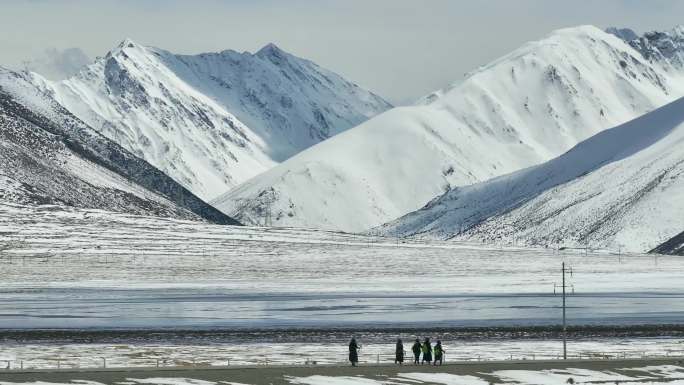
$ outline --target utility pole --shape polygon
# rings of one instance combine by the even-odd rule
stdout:
[[[563,317],[563,359],[567,361],[567,335],[566,312],[566,294],[565,271],[565,262],[562,262],[562,301],[563,311],[562,309],[563,314],[562,319]]]
[[[271,194],[270,196],[264,196],[263,204],[258,212],[262,218],[262,222],[264,227],[272,227],[272,207],[276,197]]]
[[[572,268],[566,269],[565,262],[562,262],[562,283],[560,287],[562,291],[562,329],[563,351],[563,359],[567,361],[567,328],[566,305],[566,298],[567,294],[566,289],[571,287],[574,294],[574,286],[566,284],[566,273],[569,273],[572,277]],[[554,295],[556,289],[557,285],[554,288]]]

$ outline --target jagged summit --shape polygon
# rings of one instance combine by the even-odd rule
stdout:
[[[292,63],[291,59],[300,65],[309,64],[314,64],[303,59],[295,56],[283,50],[273,43],[269,43],[257,51],[253,56],[270,62],[277,66],[281,66],[287,63],[293,64]]]
[[[273,64],[279,66],[288,61],[295,66],[316,65],[308,60],[293,55],[282,49],[273,43],[269,43],[254,53],[246,51],[241,53],[231,49],[224,50],[219,52],[206,52],[190,55],[178,55],[163,49],[138,43],[130,38],[125,38],[116,47],[109,51],[105,57],[107,59],[116,58],[117,60],[144,61],[158,61],[167,62],[172,61],[176,58],[182,58],[185,60],[193,60],[202,59],[216,62],[216,57],[222,57],[233,63],[242,62],[246,65],[254,60],[263,60]],[[214,63],[219,65],[223,65],[226,63]]]
[[[138,50],[148,48],[143,45],[137,43],[130,38],[126,38],[123,40],[106,54],[104,58],[110,58],[119,55],[124,52],[138,49]]]
[[[190,58],[206,58],[214,56],[225,56],[234,59],[239,56],[256,57],[271,61],[275,64],[289,56],[305,62],[309,61],[295,56],[280,48],[274,43],[268,43],[254,53],[246,51],[241,53],[231,49],[224,50],[219,52],[205,52],[189,55],[176,55],[166,50],[156,47],[141,44],[130,38],[125,38],[114,48],[107,53],[106,57],[110,57],[122,54],[127,52],[148,53],[156,53],[157,57],[170,56],[176,56]]]
[[[133,39],[129,38],[125,38],[118,46],[118,47],[123,48],[135,48],[137,44]]]

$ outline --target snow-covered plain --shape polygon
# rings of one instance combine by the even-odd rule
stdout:
[[[3,279],[0,304],[1,328],[59,328],[118,327],[147,328],[286,327],[433,326],[552,324],[558,323],[560,298],[554,295],[554,284],[560,283],[560,261],[573,265],[575,293],[570,300],[569,318],[576,324],[678,323],[684,319],[683,260],[677,257],[649,255],[617,255],[605,252],[558,251],[540,248],[500,248],[477,244],[430,241],[405,243],[401,240],[284,228],[225,227],[191,222],[75,209],[67,211],[54,206],[32,207],[0,204],[0,232],[10,249],[3,251],[0,269]]]
[[[464,81],[427,96],[414,106],[395,108],[335,137],[313,146],[274,168],[247,181],[211,203],[246,223],[261,223],[264,213],[271,212],[275,225],[321,228],[358,232],[389,221],[419,208],[451,187],[471,184],[538,164],[561,154],[579,142],[603,130],[628,121],[684,95],[684,68],[673,57],[645,58],[642,53],[617,37],[590,26],[558,30],[542,40],[530,43],[497,60],[470,73]]]
[[[629,368],[603,371],[573,368],[542,370],[538,371],[530,370],[503,370],[490,373],[483,373],[479,376],[473,376],[433,373],[399,373],[399,379],[414,380],[435,384],[454,385],[484,385],[491,384],[491,377],[495,378],[497,383],[508,384],[539,385],[564,385],[570,383],[613,383],[618,384],[623,382],[631,384],[684,384],[684,368],[677,366],[666,365],[662,366],[656,366]],[[317,382],[300,381],[297,383],[314,385],[327,383],[325,381]],[[378,385],[383,382],[374,382]]]

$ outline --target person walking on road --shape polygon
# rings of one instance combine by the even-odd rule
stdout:
[[[404,353],[404,348],[403,343],[401,339],[398,339],[396,344],[395,359],[395,364],[403,365],[405,352]]]
[[[412,347],[412,351],[414,355],[414,364],[418,365],[420,362],[421,349],[422,350],[421,344],[418,338],[417,337],[414,344]]]
[[[432,363],[432,347],[429,338],[425,338],[425,340],[422,346],[423,359],[422,360],[421,364],[423,364],[427,361],[428,365]]]
[[[439,361],[439,362],[440,367],[443,363],[443,359],[445,351],[443,348],[440,340],[438,340],[434,348],[434,365],[437,366],[437,362]]]
[[[358,357],[358,350],[360,350],[360,346],[356,342],[355,338],[352,338],[350,343],[349,346],[349,361],[351,362],[352,366],[356,366],[359,360]]]

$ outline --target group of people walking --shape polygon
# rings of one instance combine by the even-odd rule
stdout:
[[[442,365],[443,363],[445,351],[439,339],[433,347],[429,338],[426,338],[422,344],[417,337],[412,347],[412,351],[414,356],[414,364],[425,364],[425,363],[437,365],[437,364]],[[403,345],[400,338],[397,343],[397,348],[398,350],[401,344],[402,355],[403,357]],[[399,353],[397,349],[397,359],[399,355]],[[422,361],[421,358],[421,353],[422,355]]]
[[[442,365],[444,360],[445,351],[439,339],[434,346],[431,343],[429,338],[425,338],[422,344],[417,337],[411,349],[414,357],[414,364],[419,365],[417,364],[424,365],[427,361],[427,364]],[[353,367],[357,365],[359,361],[358,353],[361,347],[357,342],[353,337],[349,345],[349,360]],[[404,348],[403,341],[399,338],[396,343],[395,358],[395,364],[403,365],[406,354]]]

